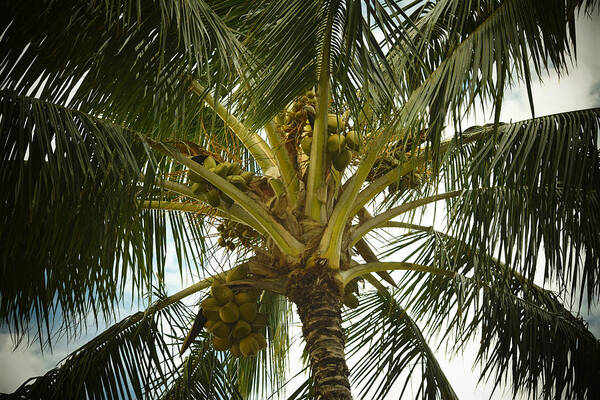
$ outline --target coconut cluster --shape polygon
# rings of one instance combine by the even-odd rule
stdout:
[[[221,163],[217,163],[213,157],[210,156],[205,158],[202,165],[210,171],[224,178],[243,192],[247,192],[249,188],[248,186],[254,177],[254,173],[249,171],[243,171],[239,164],[226,162]],[[191,189],[195,194],[205,193],[209,204],[214,207],[218,207],[222,204],[228,207],[233,203],[232,199],[224,193],[196,174],[191,171],[189,177],[193,183]]]
[[[360,137],[354,130],[350,130],[344,133],[346,127],[346,123],[344,119],[336,114],[328,114],[328,132],[329,134],[327,142],[327,159],[331,162],[333,167],[338,171],[342,172],[348,165],[352,158],[352,153],[359,150],[360,146]],[[309,123],[303,127],[303,136],[300,145],[304,153],[309,156],[311,152],[313,128]]]
[[[224,247],[230,250],[235,250],[237,241],[243,246],[248,248],[252,246],[252,242],[259,236],[256,231],[246,225],[229,220],[225,220],[223,223],[217,226],[217,230],[220,235],[217,243],[219,246]]]
[[[258,312],[258,301],[259,293],[256,289],[240,290],[235,292],[221,282],[215,282],[211,287],[211,295],[204,300],[201,304],[203,314],[207,319],[205,327],[211,335],[213,347],[220,352],[229,350],[234,357],[245,357],[257,355],[258,351],[266,347],[267,343],[264,335],[266,327],[266,316]],[[231,281],[244,279],[247,272],[240,267],[230,272],[227,277],[227,281]]]

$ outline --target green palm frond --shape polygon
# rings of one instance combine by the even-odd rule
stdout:
[[[447,117],[451,117],[454,124],[458,124],[464,114],[477,101],[493,101],[496,109],[496,121],[499,116],[504,88],[523,80],[530,86],[532,73],[529,63],[533,63],[535,72],[539,77],[551,68],[561,73],[566,72],[571,60],[575,38],[574,31],[568,28],[574,24],[575,12],[583,6],[587,12],[599,6],[597,1],[575,1],[553,0],[541,8],[535,0],[521,1],[510,0],[470,1],[444,0],[419,10],[414,20],[407,21],[407,29],[418,52],[394,51],[390,53],[390,60],[397,75],[405,77],[403,81],[406,86],[401,94],[405,100],[402,120],[413,125],[416,117],[428,110],[428,124],[435,150],[439,144],[441,133]]]
[[[200,338],[192,347],[189,355],[174,373],[173,383],[157,398],[164,400],[208,399],[233,400],[240,400],[244,398],[237,389],[237,377],[230,369],[226,357],[216,352],[210,343],[209,335],[203,331]]]
[[[63,1],[11,1],[2,3],[0,29],[3,33],[0,42],[0,88],[16,90],[21,95],[32,93],[40,98],[95,114],[139,129],[171,135],[178,122],[189,116],[195,107],[194,103],[188,104],[185,97],[189,84],[188,74],[200,77],[208,83],[225,81],[239,69],[239,57],[244,53],[231,30],[224,23],[208,2],[197,0],[134,2],[118,0],[81,2],[67,0]]]
[[[171,348],[162,331],[167,326],[171,327],[180,326],[187,315],[186,311],[179,302],[157,312],[146,315],[141,311],[112,326],[65,358],[58,366],[42,376],[31,380],[22,385],[11,397],[19,399],[74,399],[78,398],[99,399],[140,399],[149,394],[152,399],[152,391],[167,384],[166,377],[175,367],[171,352]]]
[[[428,333],[443,331],[442,340],[454,338],[452,348],[457,351],[477,336],[480,344],[477,361],[483,366],[481,380],[491,380],[495,387],[506,382],[509,371],[514,393],[523,392],[546,399],[562,398],[569,399],[583,399],[598,391],[600,343],[588,330],[582,319],[574,316],[562,304],[560,297],[553,292],[538,286],[512,269],[460,240],[442,233],[426,229],[411,232],[397,238],[390,249],[415,249],[410,257],[414,262],[439,268],[448,273],[441,274],[414,272],[406,273],[399,282],[401,292],[397,300],[407,305],[418,321],[423,321]]]
[[[36,321],[39,337],[49,340],[58,323],[68,333],[73,333],[84,326],[74,323],[91,311],[96,317],[110,318],[124,292],[126,280],[131,280],[138,295],[150,289],[156,276],[162,276],[166,255],[168,224],[164,211],[139,209],[138,199],[164,199],[164,193],[152,190],[155,173],[172,172],[172,164],[158,163],[142,137],[136,133],[91,116],[46,102],[16,95],[8,90],[0,93],[0,123],[3,136],[1,153],[5,155],[0,162],[0,180],[5,188],[0,196],[2,204],[0,238],[3,244],[1,252],[2,294],[0,305],[1,321],[9,325],[16,336],[28,332],[31,320]],[[170,232],[177,243],[187,242],[178,253],[180,262],[191,261],[199,249],[194,243],[186,241],[188,237],[201,238],[202,224],[189,224],[184,215],[170,213]]]
[[[496,254],[514,268],[534,277],[541,249],[545,257],[544,276],[554,282],[561,282],[566,286],[587,288],[588,301],[599,294],[600,287],[598,280],[598,250],[600,246],[600,236],[597,229],[600,204],[598,189],[600,185],[600,157],[598,139],[600,132],[600,109],[590,109],[547,116],[500,126],[497,135],[488,135],[466,148],[457,148],[449,154],[445,175],[446,187],[459,189],[476,188],[486,189],[465,192],[450,203],[449,222],[453,236],[487,252]]]
[[[359,398],[370,399],[386,399],[393,387],[395,394],[400,393],[399,398],[403,396],[413,375],[417,375],[412,382],[419,382],[414,399],[458,399],[437,361],[420,329],[395,298],[400,295],[397,291],[390,295],[373,292],[361,296],[358,308],[346,311],[344,318],[350,322],[346,330],[347,338],[347,353],[350,364],[354,358],[359,359],[351,368],[352,383],[358,388]],[[402,379],[406,380],[400,392],[398,388]],[[361,354],[366,348],[367,354]]]

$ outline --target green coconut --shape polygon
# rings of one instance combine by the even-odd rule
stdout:
[[[216,166],[214,172],[218,175],[224,178],[227,176],[229,171],[230,165],[229,163],[223,163]]]
[[[252,322],[255,320],[257,313],[257,307],[256,303],[252,302],[248,302],[243,304],[239,306],[240,315],[241,316],[239,317],[248,322]]]
[[[221,201],[219,194],[219,191],[216,189],[212,189],[207,192],[207,200],[210,205],[214,207],[218,207],[220,205]]]
[[[241,354],[246,357],[255,355],[258,353],[259,349],[259,344],[254,337],[250,336],[248,336],[241,340],[239,345],[240,347]]]
[[[213,336],[212,341],[213,347],[218,351],[224,351],[229,349],[231,345],[229,338],[222,338],[215,336]]]
[[[232,301],[234,296],[233,291],[228,287],[220,283],[216,282],[211,285],[211,294],[216,300],[219,305],[222,306]]]
[[[248,303],[252,303],[256,301],[256,297],[253,295],[247,292],[241,292],[234,295],[234,301],[238,306],[244,304]]]
[[[231,330],[230,326],[222,321],[217,321],[219,322],[215,322],[210,331],[214,336],[221,338],[227,338],[231,335]]]
[[[229,175],[239,175],[242,173],[242,169],[240,165],[240,164],[235,163],[233,164],[232,164],[229,171]]]
[[[312,139],[310,136],[306,136],[301,140],[301,142],[300,144],[301,148],[306,155],[310,156],[312,143]]]
[[[240,176],[245,179],[246,184],[249,184],[252,180],[255,174],[253,172],[249,171],[244,171],[246,172],[242,172]]]
[[[333,132],[342,131],[343,131],[345,127],[345,123],[341,117],[335,114],[328,114],[328,130]]]
[[[227,323],[233,323],[238,321],[240,316],[240,312],[238,307],[234,302],[229,302],[220,308],[219,313],[221,320]]]
[[[347,167],[350,162],[352,155],[351,151],[347,149],[344,149],[334,158],[332,162],[335,169],[341,172],[342,171]]]
[[[232,331],[232,333],[233,337],[237,339],[241,339],[247,336],[251,333],[252,329],[249,323],[243,320],[239,320],[235,325]]]
[[[213,297],[208,297],[204,300],[200,303],[200,304],[203,309],[210,310],[217,310],[221,307],[217,300]]]
[[[233,357],[236,358],[240,357],[242,355],[240,349],[240,345],[239,341],[236,341],[231,344],[230,351]]]
[[[241,265],[229,271],[226,276],[226,281],[229,282],[242,280],[246,278],[248,274],[248,266],[246,265]],[[237,297],[238,294],[235,294],[234,298],[238,298]]]
[[[353,129],[346,134],[346,146],[350,149],[354,151],[358,151],[360,147],[360,138],[358,134]]]
[[[343,300],[343,304],[352,309],[357,308],[359,305],[359,301],[357,297],[352,293],[346,293],[344,296]]]
[[[231,175],[227,177],[227,180],[239,189],[243,191],[247,191],[248,189],[246,181],[241,175]]]
[[[212,168],[216,168],[217,164],[215,160],[212,156],[209,156],[204,160],[203,165],[204,167],[208,169]]]
[[[262,349],[267,347],[267,343],[266,339],[262,334],[258,333],[251,333],[250,336],[255,339],[259,346],[259,349]]]
[[[343,135],[337,134],[333,134],[328,137],[327,144],[327,153],[332,156],[333,156],[339,153],[343,147],[344,142],[345,140]]]

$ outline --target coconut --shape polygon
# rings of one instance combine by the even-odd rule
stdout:
[[[215,320],[209,319],[205,322],[204,326],[206,329],[206,330],[210,332],[214,326],[217,321]]]
[[[338,154],[343,147],[344,138],[342,135],[338,134],[332,134],[334,135],[330,135],[327,141],[327,151],[329,155],[334,156]]]
[[[208,156],[204,161],[203,163],[204,167],[208,169],[212,168],[216,168],[217,164],[215,160],[212,156]]]
[[[335,169],[341,172],[342,171],[347,167],[351,159],[352,155],[351,151],[347,149],[343,149],[333,160],[333,165]]]
[[[231,344],[230,351],[233,357],[237,358],[241,356],[240,345],[239,341],[236,341]]]
[[[211,287],[211,295],[216,299],[217,303],[221,306],[227,304],[233,300],[234,294],[232,290],[226,286],[218,282],[214,282]]]
[[[357,308],[359,305],[359,301],[357,297],[354,294],[350,293],[346,293],[344,296],[343,300],[343,304],[350,308]]]
[[[255,174],[253,172],[249,171],[242,172],[240,176],[245,179],[246,184],[249,184],[252,180]]]
[[[250,322],[253,322],[256,317],[257,313],[257,307],[256,303],[252,302],[248,302],[250,303],[245,303],[239,306],[240,316],[243,320]]]
[[[341,117],[335,114],[328,114],[328,130],[333,132],[342,131],[343,131],[345,127],[345,123]]]
[[[208,203],[212,206],[217,208],[220,204],[221,200],[220,201],[219,191],[215,189],[211,189],[206,193]]]
[[[229,282],[235,281],[242,280],[246,278],[248,274],[248,266],[244,264],[233,269],[228,272],[226,277],[226,281]],[[233,297],[237,298],[237,294]]]
[[[249,323],[243,320],[239,320],[235,325],[232,331],[232,334],[234,338],[239,339],[243,338],[250,334],[252,329]]]
[[[247,191],[248,189],[246,182],[246,181],[242,176],[238,175],[231,175],[227,177],[227,180],[239,189],[243,191]]]
[[[214,336],[221,338],[227,338],[229,337],[231,333],[231,329],[229,325],[221,321],[217,321],[219,322],[215,322],[210,331]]]
[[[218,175],[224,178],[227,176],[229,171],[230,165],[229,163],[223,163],[216,166],[214,172]]]
[[[256,297],[253,295],[247,292],[241,292],[234,295],[234,302],[239,306],[246,303],[252,303],[256,301]]]
[[[229,323],[233,323],[239,320],[240,314],[238,306],[234,302],[229,302],[220,308],[219,315],[222,321]]]
[[[312,143],[312,138],[308,136],[305,136],[301,141],[300,145],[303,151],[306,155],[310,156]]]
[[[214,335],[212,339],[213,347],[218,351],[224,351],[230,348],[231,344],[229,338],[222,338],[215,336]]]
[[[246,337],[240,341],[240,350],[243,356],[251,356],[256,355],[259,350],[259,344],[254,337],[250,336]]]
[[[353,129],[346,134],[346,146],[350,149],[354,151],[358,151],[360,146],[360,137]]]
[[[234,164],[232,164],[230,169],[229,171],[229,175],[239,175],[242,173],[242,169],[240,165],[236,163]]]
[[[208,297],[200,303],[202,309],[209,310],[218,310],[220,307],[220,305],[216,299],[217,298],[212,297]]]
[[[262,349],[267,347],[267,343],[266,339],[262,334],[256,333],[251,333],[250,336],[255,339],[259,346],[259,349]]]

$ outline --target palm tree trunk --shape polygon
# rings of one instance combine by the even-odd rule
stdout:
[[[340,280],[335,277],[334,272],[328,266],[307,268],[295,271],[290,278],[289,296],[296,304],[301,321],[303,334],[309,355],[314,390],[317,400],[352,400],[349,379],[349,371],[345,361],[344,346],[345,337],[341,325],[342,286]]]

